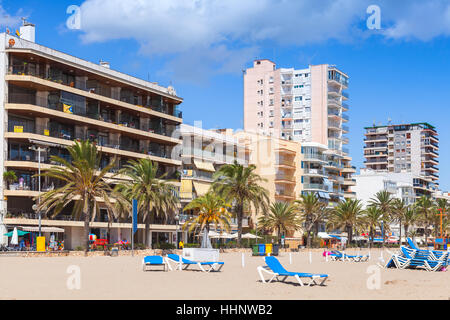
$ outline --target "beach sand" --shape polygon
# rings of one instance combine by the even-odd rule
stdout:
[[[241,253],[226,253],[219,255],[225,264],[221,272],[205,273],[198,271],[173,271],[169,272],[155,271],[142,272],[142,256],[128,257],[42,257],[34,258],[12,257],[0,257],[0,272],[2,276],[0,288],[0,299],[51,299],[76,300],[81,299],[196,300],[264,300],[281,299],[286,300],[329,299],[450,299],[450,272],[430,272],[419,270],[404,270],[375,268],[380,256],[380,250],[372,250],[372,259],[368,262],[326,262],[320,251],[312,252],[312,263],[310,264],[308,251],[293,253],[291,266],[288,253],[280,253],[279,259],[288,271],[330,274],[326,286],[300,287],[292,277],[287,283],[275,282],[268,284],[261,283],[256,267],[264,264],[262,257],[252,257],[250,252],[245,253],[245,268],[241,263]],[[69,290],[67,284],[74,277],[68,271],[72,265],[80,269],[80,290]],[[367,284],[369,277],[375,277],[379,271],[380,288],[369,289]],[[391,256],[384,250],[385,261]],[[357,249],[346,253],[360,253]]]

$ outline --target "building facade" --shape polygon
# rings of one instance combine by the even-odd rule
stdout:
[[[182,124],[179,129],[183,142],[181,152],[182,165],[181,178],[180,201],[183,209],[190,202],[196,198],[204,195],[210,190],[213,180],[213,176],[223,165],[236,163],[247,166],[248,162],[246,149],[245,145],[238,143],[237,139],[230,135],[225,134],[223,130],[207,130],[197,126],[193,126]],[[192,216],[192,212],[183,212],[180,216],[180,225]],[[237,231],[237,221],[233,218],[231,222],[232,231]],[[243,224],[244,228],[248,227],[248,219],[244,219]],[[188,236],[185,232],[184,236],[186,241]]]
[[[434,191],[438,189],[439,169],[439,143],[438,134],[435,128],[427,123],[414,123],[408,124],[368,127],[366,127],[364,152],[365,162],[365,168],[373,170],[379,173],[398,174],[402,173],[411,177],[416,197],[420,197],[424,195],[431,196]]]
[[[244,76],[244,131],[249,132],[255,132],[259,134],[301,143],[305,153],[311,156],[304,161],[305,173],[303,180],[303,192],[318,192],[330,198],[331,202],[335,203],[345,198],[355,198],[355,193],[350,189],[356,184],[351,175],[357,171],[351,165],[351,159],[347,145],[349,141],[346,135],[349,131],[348,123],[349,119],[347,112],[349,108],[347,101],[349,97],[347,92],[349,80],[349,76],[331,65],[312,65],[302,70],[278,68],[274,62],[267,60],[255,60],[253,67],[246,70]]]
[[[0,120],[4,125],[0,131],[0,167],[2,172],[14,171],[19,181],[12,183],[4,183],[1,192],[1,210],[4,216],[3,223],[9,227],[34,227],[38,225],[37,213],[32,210],[41,193],[58,187],[60,182],[43,177],[40,187],[36,175],[39,169],[45,170],[53,165],[50,158],[53,154],[69,160],[69,155],[65,148],[78,140],[89,140],[97,144],[102,153],[102,166],[106,166],[113,158],[117,158],[117,164],[111,175],[132,159],[148,158],[159,164],[159,174],[167,173],[167,179],[173,179],[182,164],[174,151],[183,141],[174,135],[175,129],[183,122],[179,106],[183,100],[177,96],[174,90],[112,70],[107,63],[95,64],[34,43],[34,25],[28,24],[21,28],[22,39],[4,33],[0,35],[0,45],[3,49],[0,53]],[[56,236],[64,240],[66,249],[73,249],[82,244],[83,223],[71,216],[71,205],[55,218],[42,217],[43,232],[54,226],[64,231]],[[150,242],[173,241],[176,229],[175,222],[158,220],[151,227]],[[110,236],[112,242],[131,238],[131,221],[111,221]],[[106,210],[102,209],[99,215],[91,225],[91,232],[103,239],[108,235],[108,220]],[[144,225],[138,225],[137,242],[143,242]],[[110,181],[113,186],[120,177]]]

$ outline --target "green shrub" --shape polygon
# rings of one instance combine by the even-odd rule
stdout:
[[[176,249],[176,245],[175,244],[167,243],[157,243],[153,245],[153,249],[157,249],[170,250]]]
[[[184,248],[200,248],[200,244],[194,243],[185,243],[184,246]]]
[[[97,246],[96,250],[99,251],[104,251],[104,246]]]
[[[82,246],[77,246],[75,249],[75,251],[83,251],[84,250]]]

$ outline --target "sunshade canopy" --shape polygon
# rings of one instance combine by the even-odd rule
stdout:
[[[21,230],[17,230],[18,234],[18,236],[23,236],[30,233],[31,232],[25,232]],[[11,231],[11,232],[4,234],[4,236],[11,237],[13,236],[13,232],[15,231]]]

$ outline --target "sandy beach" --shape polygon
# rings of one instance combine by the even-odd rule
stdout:
[[[0,257],[0,271],[3,276],[0,292],[0,299],[51,299],[75,300],[82,299],[92,299],[183,300],[189,299],[198,300],[233,300],[237,299],[250,300],[262,300],[281,299],[286,300],[329,299],[450,299],[450,278],[448,272],[430,272],[418,270],[403,270],[374,268],[380,257],[380,250],[372,250],[372,259],[367,262],[326,262],[321,252],[313,252],[310,264],[308,251],[292,253],[292,265],[288,253],[280,253],[279,260],[289,271],[320,273],[330,274],[325,287],[302,287],[293,281],[287,283],[275,282],[267,285],[260,281],[256,268],[263,264],[263,257],[252,257],[250,252],[245,253],[245,268],[241,263],[241,253],[225,253],[220,256],[225,265],[221,272],[207,274],[199,271],[174,271],[168,272],[156,271],[142,272],[142,256],[128,257],[44,257],[34,258],[12,257]],[[80,289],[70,290],[67,284],[73,270],[80,270]],[[379,270],[380,288],[369,289],[367,283],[369,277],[374,276],[373,270]],[[389,253],[384,250],[384,259],[388,260]],[[359,253],[358,249],[347,253]]]

